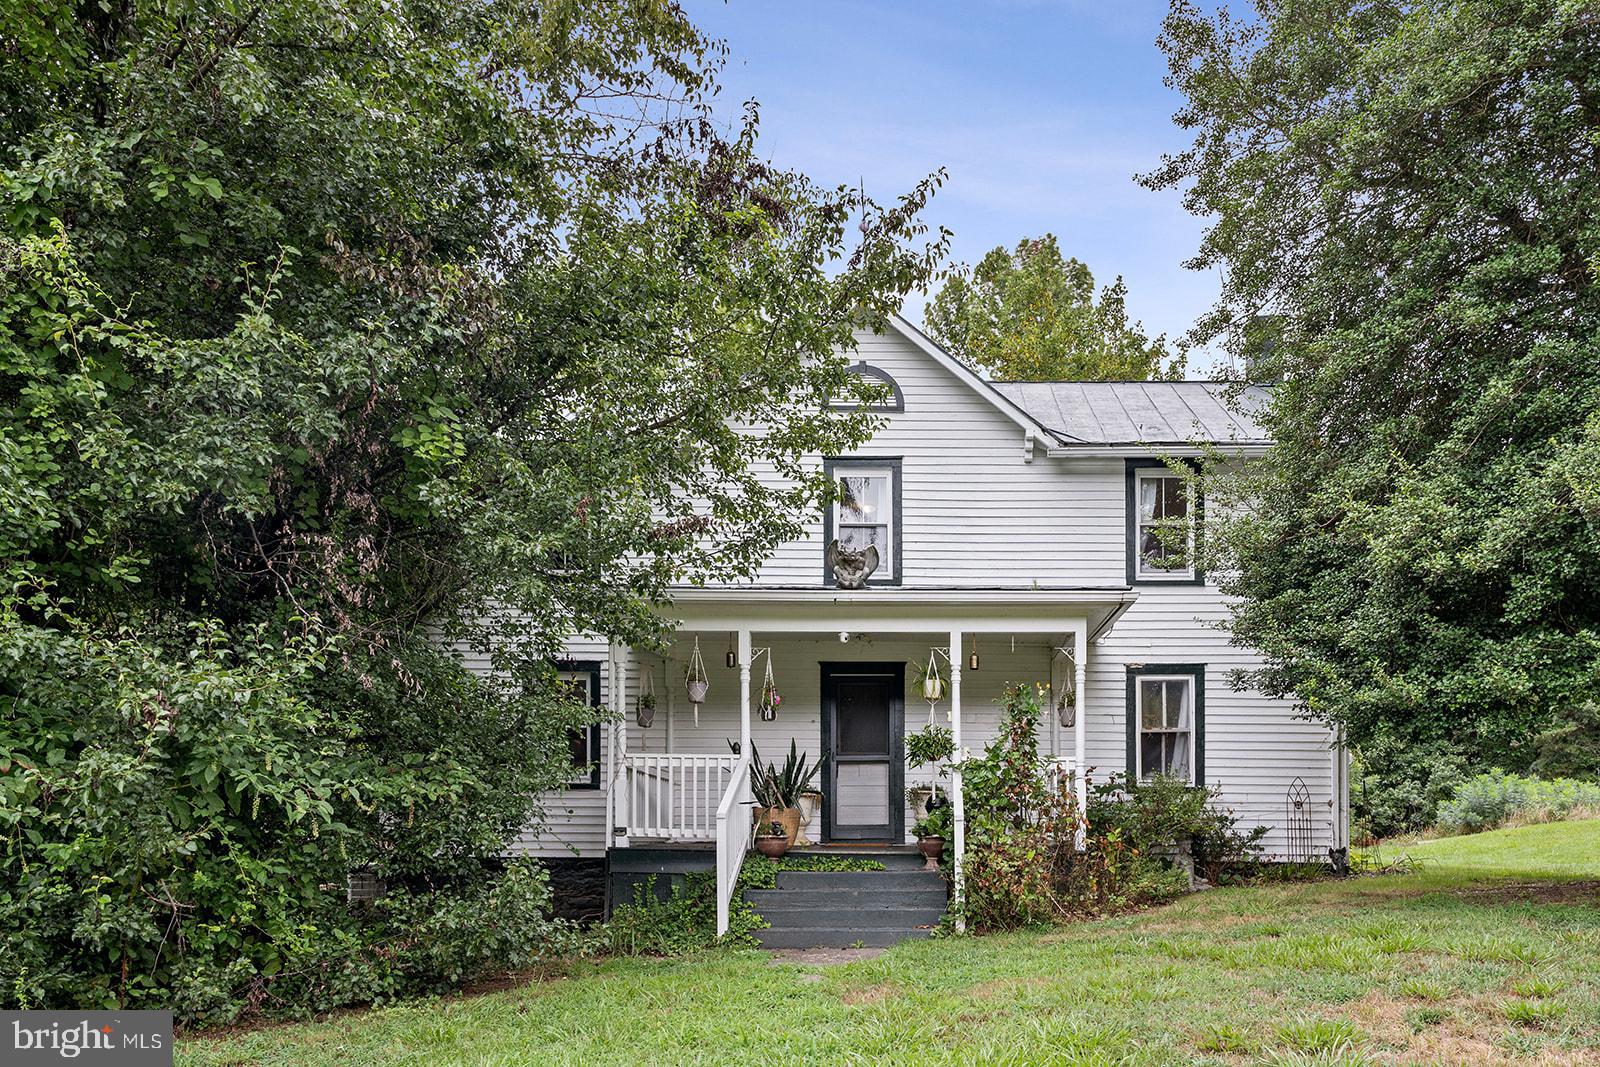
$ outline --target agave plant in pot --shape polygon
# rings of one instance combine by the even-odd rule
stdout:
[[[752,743],[750,774],[751,789],[755,802],[755,818],[758,826],[774,822],[781,824],[786,832],[786,847],[793,844],[799,832],[801,817],[800,796],[809,789],[821,770],[822,760],[811,761],[807,755],[798,752],[796,743],[792,740],[787,759],[782,767],[762,761],[759,752]]]

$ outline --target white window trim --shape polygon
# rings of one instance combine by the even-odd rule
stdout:
[[[845,527],[882,526],[885,532],[880,549],[880,560],[877,574],[894,575],[896,563],[894,557],[897,514],[894,506],[896,469],[891,466],[874,466],[866,464],[851,464],[838,466],[834,471],[836,482],[848,477],[882,477],[886,484],[886,518],[882,523],[845,523],[842,518],[842,502],[836,499],[831,503],[833,537],[843,543],[842,531]]]
[[[1144,525],[1139,509],[1142,493],[1142,485],[1145,480],[1164,479],[1185,479],[1165,466],[1135,469],[1133,540],[1132,549],[1136,576],[1139,581],[1172,581],[1193,582],[1196,577],[1195,561],[1196,529],[1194,502],[1186,484],[1187,520],[1187,568],[1181,569],[1147,568],[1142,549],[1142,529]]]
[[[1188,741],[1188,784],[1194,785],[1196,769],[1197,696],[1194,676],[1189,674],[1142,674],[1136,674],[1134,683],[1135,741],[1134,750],[1138,780],[1145,781],[1148,777],[1143,766],[1143,739],[1146,733],[1186,734]],[[1147,730],[1143,727],[1143,682],[1181,682],[1186,686],[1189,714],[1189,724],[1186,730],[1167,729]]]

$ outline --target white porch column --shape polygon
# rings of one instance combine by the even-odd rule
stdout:
[[[632,794],[631,781],[626,769],[627,749],[627,699],[628,658],[630,651],[627,646],[620,646],[617,653],[614,689],[615,693],[615,757],[618,774],[615,781],[617,826],[623,828],[620,836],[613,831],[614,842],[620,847],[628,847],[630,843],[628,831],[632,821]]]
[[[1079,619],[1074,628],[1074,737],[1075,781],[1080,817],[1085,815],[1087,808],[1086,758],[1086,688],[1088,644],[1087,639],[1087,622]],[[1083,835],[1080,831],[1079,847],[1083,845]]]
[[[962,735],[961,695],[962,635],[958,629],[950,632],[949,649],[950,688],[952,735],[954,746],[954,764],[951,768],[954,837],[953,874],[953,903],[956,915],[956,927],[959,933],[965,930],[963,911],[964,899],[964,872],[965,822],[962,774],[958,766],[967,758]]]
[[[601,782],[604,795],[604,825],[603,847],[609,849],[612,843],[612,829],[615,825],[615,803],[617,768],[615,743],[604,745],[605,750],[601,755]],[[605,673],[603,683],[607,688],[607,698],[605,705],[608,719],[600,735],[608,739],[613,727],[610,720],[616,706],[616,645],[614,641],[608,641]]]
[[[749,754],[751,750],[751,701],[750,692],[752,665],[751,660],[751,632],[747,629],[739,629],[737,633],[737,654],[740,685],[740,754]]]

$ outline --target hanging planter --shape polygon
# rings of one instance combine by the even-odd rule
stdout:
[[[769,650],[766,655],[766,669],[758,711],[762,720],[770,722],[776,719],[779,708],[782,703],[782,698],[776,686],[771,663],[771,654]]]
[[[648,728],[652,725],[656,710],[657,699],[653,689],[653,671],[646,670],[642,681],[641,690],[636,700],[636,721],[641,728]]]
[[[698,726],[700,708],[707,696],[709,683],[697,636],[694,641],[692,656],[686,671],[686,690],[693,709],[694,723]]]
[[[930,650],[929,660],[921,672],[921,683],[922,696],[929,706],[929,725],[935,722],[935,709],[938,702],[944,698],[946,691],[946,685],[937,665],[937,651]]]

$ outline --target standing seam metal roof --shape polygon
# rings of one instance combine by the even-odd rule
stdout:
[[[1253,415],[1266,403],[1268,391],[1260,387],[1246,387],[1235,403],[1230,396],[1234,386],[1212,381],[1146,381],[1142,382],[991,382],[991,387],[1057,436],[1066,445],[1186,444],[1193,442],[1245,444],[1268,444],[1268,437]]]

